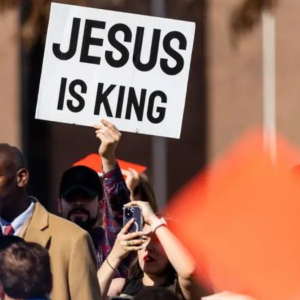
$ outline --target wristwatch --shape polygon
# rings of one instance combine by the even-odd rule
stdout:
[[[157,228],[161,227],[162,226],[167,226],[167,223],[165,219],[163,218],[161,218],[157,220],[151,225],[151,231],[154,232],[158,229]]]

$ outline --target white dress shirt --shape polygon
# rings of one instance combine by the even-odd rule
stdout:
[[[2,231],[3,234],[5,230],[5,229],[7,225],[11,224],[14,230],[14,235],[18,235],[20,232],[23,226],[29,219],[32,215],[34,211],[35,204],[36,203],[32,202],[31,203],[27,209],[21,214],[17,217],[11,222],[8,222],[1,217],[0,216],[0,220]]]

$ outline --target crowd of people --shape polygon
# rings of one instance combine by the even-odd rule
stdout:
[[[102,159],[103,175],[101,179],[97,172],[85,166],[72,167],[62,174],[57,205],[60,217],[49,213],[41,204],[39,200],[27,194],[26,187],[29,181],[29,173],[23,153],[17,148],[7,144],[0,144],[0,300],[21,300],[25,299],[44,300],[96,300],[120,297],[132,299],[174,299],[197,300],[213,294],[214,290],[208,281],[200,282],[194,278],[195,262],[184,246],[168,228],[171,220],[159,213],[154,192],[145,175],[130,169],[123,175],[117,162],[115,152],[122,135],[115,126],[107,121],[103,120],[95,128],[96,137],[100,140],[99,153]],[[134,222],[133,218],[123,226],[123,215],[124,207],[140,207],[144,223],[143,228],[137,231],[130,230]]]

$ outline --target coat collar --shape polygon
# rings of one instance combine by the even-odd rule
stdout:
[[[24,238],[26,241],[30,241],[38,243],[44,247],[47,248],[48,245],[51,237],[47,231],[47,229],[49,226],[49,214],[47,210],[39,203],[37,199],[33,198],[32,199],[35,203],[35,208],[31,219],[29,222]]]

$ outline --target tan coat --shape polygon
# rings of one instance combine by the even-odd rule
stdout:
[[[25,232],[19,234],[28,242],[35,242],[48,249],[51,258],[51,262],[53,278],[53,290],[51,296],[51,300],[100,300],[100,290],[97,278],[94,250],[91,239],[88,233],[83,230],[76,225],[66,220],[49,213],[39,202],[36,202],[33,215],[29,222]]]

